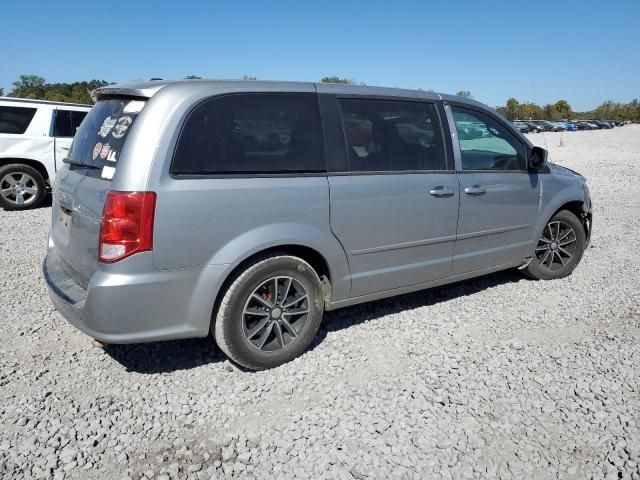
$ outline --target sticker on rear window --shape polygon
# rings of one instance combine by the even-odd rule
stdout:
[[[115,171],[115,167],[108,166],[104,166],[101,173],[101,178],[105,179],[110,180],[113,178]]]
[[[111,150],[108,155],[106,159],[107,161],[116,162],[117,162],[117,156],[116,158],[117,153],[115,150]]]
[[[112,132],[112,137],[117,139],[122,138],[133,121],[130,116],[124,116],[117,120],[117,122]]]
[[[107,143],[102,146],[100,153],[100,158],[104,159],[102,160],[106,159],[109,153],[111,148],[109,144]]]
[[[131,113],[135,114],[139,113],[142,109],[144,107],[145,103],[144,101],[138,101],[132,100],[126,104],[123,110],[123,113]]]
[[[104,120],[100,129],[98,133],[101,137],[106,138],[109,134],[113,128],[116,123],[117,119],[118,118],[112,118],[111,116],[107,116]]]
[[[96,160],[102,148],[103,143],[99,142],[97,143],[96,143],[94,147],[92,156],[93,160]]]

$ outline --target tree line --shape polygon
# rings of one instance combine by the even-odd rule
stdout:
[[[7,94],[11,97],[45,100],[73,103],[91,104],[92,100],[89,93],[96,88],[105,86],[114,82],[108,82],[104,80],[95,80],[69,83],[48,83],[43,77],[35,75],[21,75],[19,79],[13,83],[13,89]],[[0,88],[0,96],[4,93]]]
[[[593,118],[599,119],[640,121],[640,99],[635,99],[628,103],[606,101],[592,111],[584,112],[575,112],[567,101],[563,99],[542,106],[532,102],[520,102],[515,98],[509,98],[504,106],[499,106],[495,109],[510,120],[521,119],[543,119],[548,120]],[[92,104],[90,93],[93,89],[115,83],[97,79],[86,81],[67,83],[48,83],[43,77],[36,75],[21,75],[19,79],[13,83],[13,89],[7,94],[12,97],[49,100],[53,101]],[[337,76],[324,76],[320,81],[326,83],[337,83],[357,85],[367,85],[363,82]],[[458,91],[456,95],[468,98],[474,98],[470,91]],[[185,79],[197,79],[202,78],[195,75],[187,75]],[[244,80],[254,80],[257,78],[244,75]],[[4,91],[0,87],[0,96],[4,95]]]
[[[521,119],[525,120],[532,119],[536,120],[583,119],[628,120],[636,122],[640,122],[640,104],[637,98],[628,103],[620,103],[611,101],[607,101],[603,103],[594,110],[585,112],[575,112],[566,100],[562,100],[542,106],[532,102],[520,103],[516,98],[509,98],[504,106],[498,107],[495,109],[510,120]]]
[[[537,120],[544,119],[549,120],[570,119],[575,118],[577,114],[573,110],[571,106],[566,100],[562,100],[542,106],[532,102],[521,103],[513,97],[508,99],[505,106],[497,107],[496,110],[510,120],[521,119],[533,119]]]

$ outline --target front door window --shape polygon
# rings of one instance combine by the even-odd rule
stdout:
[[[456,126],[461,153],[463,170],[517,171],[526,170],[526,157],[523,144],[510,132],[503,126],[489,116],[474,110],[457,107],[452,107],[453,116]]]

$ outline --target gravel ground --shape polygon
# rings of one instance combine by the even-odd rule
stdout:
[[[627,478],[640,479],[640,261],[638,254],[640,124],[610,130],[564,133],[565,146],[559,147],[560,134],[532,135],[536,143],[549,146],[553,159],[588,176],[595,207],[593,244],[572,276],[551,282],[534,282],[510,272],[329,313],[313,350],[281,368],[259,373],[245,373],[230,365],[208,339],[98,348],[55,313],[45,292],[40,271],[51,208],[21,213],[0,211],[0,478],[140,479],[281,478],[346,479],[403,478]]]

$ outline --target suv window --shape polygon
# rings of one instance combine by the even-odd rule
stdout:
[[[36,108],[5,106],[0,106],[0,133],[13,134],[23,134],[27,129],[37,110]]]
[[[211,98],[198,105],[187,118],[179,139],[172,165],[172,173],[181,174],[284,173],[289,172],[316,172],[325,171],[322,133],[316,94],[298,93],[249,93],[245,94],[234,94]]]
[[[488,115],[469,109],[453,106],[452,110],[457,130],[462,160],[462,166],[464,170],[526,170],[526,157],[523,144],[508,130]]]
[[[423,170],[442,170],[446,169],[443,141],[435,105],[430,103],[388,100],[358,99],[341,99],[340,104],[348,154],[349,171],[400,171]]]
[[[65,110],[58,109],[56,112],[54,130],[54,137],[71,137],[75,136],[77,130],[88,112]]]

